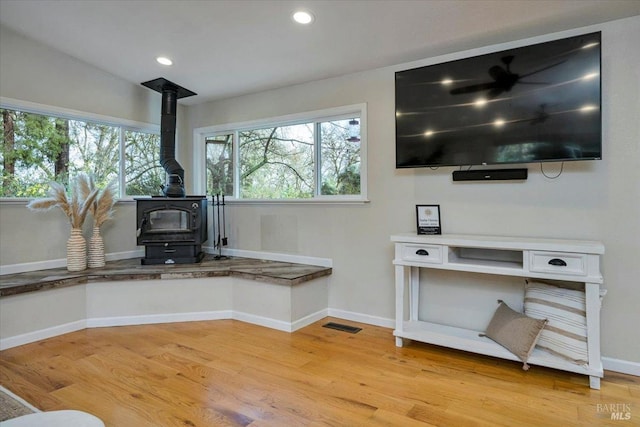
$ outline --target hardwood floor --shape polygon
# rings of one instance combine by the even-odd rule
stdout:
[[[110,427],[177,426],[484,426],[640,426],[640,378],[609,372],[605,373],[601,390],[590,390],[587,377],[534,366],[525,373],[517,363],[416,343],[397,349],[390,329],[328,318],[291,334],[232,320],[87,329],[0,352],[0,383],[42,410],[77,409],[96,414]],[[362,327],[362,332],[352,334],[321,327],[330,321]],[[631,412],[629,420],[611,420],[614,404],[620,412]]]

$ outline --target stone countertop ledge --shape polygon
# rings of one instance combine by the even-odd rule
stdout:
[[[3,297],[42,290],[52,289],[95,282],[127,280],[182,279],[227,276],[232,276],[269,283],[292,286],[332,274],[332,268],[311,265],[247,258],[232,257],[216,260],[213,255],[207,254],[200,264],[147,265],[141,265],[141,258],[136,258],[107,262],[105,267],[89,269],[79,272],[69,272],[65,267],[12,274],[0,275],[0,297]]]

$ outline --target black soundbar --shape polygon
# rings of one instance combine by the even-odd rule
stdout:
[[[478,181],[501,180],[526,180],[528,176],[528,169],[524,168],[519,168],[517,169],[494,169],[458,171],[453,171],[453,181]]]

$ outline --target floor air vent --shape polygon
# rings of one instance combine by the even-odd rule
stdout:
[[[351,333],[353,334],[357,333],[363,329],[361,328],[355,327],[347,325],[331,322],[330,322],[322,326],[324,327],[338,330]]]

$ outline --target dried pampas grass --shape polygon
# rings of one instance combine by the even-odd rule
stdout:
[[[99,227],[108,220],[113,218],[113,207],[116,201],[113,183],[111,183],[101,190],[97,189],[98,193],[90,207],[90,211],[94,219],[94,226]],[[94,191],[96,191],[94,180],[84,175],[78,177],[78,190],[80,194],[86,197]]]
[[[65,188],[62,184],[55,182],[51,182],[48,194],[49,197],[33,200],[26,205],[31,210],[48,210],[54,207],[59,207],[69,219],[72,228],[81,228],[85,220],[86,216],[94,202],[98,194],[98,189],[87,191],[80,183],[88,178],[81,174],[76,181],[75,191],[68,195]]]
[[[112,185],[109,185],[100,192],[93,205],[92,214],[94,218],[94,223],[96,227],[100,227],[106,221],[113,218],[114,211],[113,207],[116,201],[114,190]]]
[[[61,208],[67,216],[70,216],[70,201],[62,184],[55,182],[51,182],[48,194],[49,197],[33,200],[26,206],[31,210],[48,210],[56,206]]]
[[[76,187],[79,194],[81,198],[86,199],[89,195],[95,188],[93,179],[85,174],[80,174],[76,179]]]

